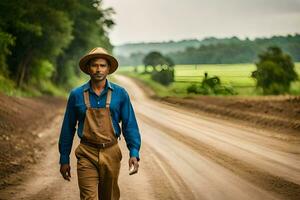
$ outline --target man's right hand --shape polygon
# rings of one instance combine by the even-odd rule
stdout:
[[[62,164],[60,167],[60,172],[64,179],[70,181],[71,175],[70,171],[71,169],[70,165],[68,164]]]

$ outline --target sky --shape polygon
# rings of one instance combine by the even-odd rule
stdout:
[[[113,17],[116,23],[115,27],[110,32],[109,36],[113,45],[118,45],[126,43],[147,42],[177,41],[184,39],[202,39],[206,37],[215,37],[219,38],[236,36],[242,39],[247,37],[251,39],[258,37],[269,37],[275,35],[283,35],[300,33],[300,0],[103,0],[103,7],[113,7],[116,13]]]

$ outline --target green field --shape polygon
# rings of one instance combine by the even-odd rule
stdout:
[[[251,78],[251,74],[257,67],[253,64],[208,64],[204,65],[175,65],[175,82],[169,86],[165,95],[177,95],[182,96],[186,95],[186,88],[192,83],[200,83],[204,76],[204,73],[207,72],[209,77],[213,76],[217,76],[221,79],[221,83],[224,85],[231,86],[237,91],[239,95],[260,95],[260,91],[255,89],[255,79]],[[300,79],[299,81],[293,82],[291,88],[291,94],[298,95],[300,94]],[[138,77],[142,80],[145,80],[149,85],[151,80],[149,75],[139,75],[135,73],[129,73],[133,76]],[[133,72],[135,67],[129,66],[127,67],[120,67],[119,72],[124,73]],[[300,76],[300,63],[296,63],[295,66],[297,72]],[[143,65],[137,67],[138,72],[142,72],[144,69]]]

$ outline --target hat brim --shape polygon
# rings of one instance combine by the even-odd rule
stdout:
[[[85,73],[89,75],[88,67],[87,65],[89,60],[95,58],[103,58],[109,61],[110,66],[109,73],[110,74],[114,73],[117,70],[118,66],[118,61],[114,57],[107,54],[97,53],[93,54],[90,54],[85,56],[80,59],[79,64],[80,69]]]

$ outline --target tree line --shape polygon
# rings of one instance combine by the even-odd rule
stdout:
[[[0,75],[14,80],[18,87],[22,87],[29,84],[38,87],[42,82],[47,81],[66,88],[70,88],[75,79],[79,76],[78,60],[90,49],[96,46],[102,46],[111,51],[112,47],[108,37],[108,31],[112,28],[115,23],[112,19],[114,12],[112,8],[104,9],[100,0],[33,0],[29,1],[25,0],[2,0],[0,3]]]
[[[270,38],[257,38],[253,40],[248,39],[242,40],[236,37],[225,39],[220,39],[212,38],[203,40],[196,48],[194,45],[175,52],[163,53],[167,56],[173,60],[175,64],[220,64],[243,63],[252,63],[257,61],[257,55],[265,51],[270,46],[277,46],[290,55],[295,62],[300,61],[300,34],[294,34],[296,35],[278,36],[274,36]],[[133,53],[128,57],[120,56],[120,61],[121,65],[139,65],[143,64],[143,59],[147,53],[142,52],[137,50],[137,52]],[[155,51],[160,51],[160,49],[155,49]],[[168,44],[164,44],[165,47]]]
[[[258,55],[258,61],[256,64],[256,70],[252,72],[251,77],[255,79],[257,89],[261,89],[264,95],[269,95],[287,94],[289,93],[292,82],[299,80],[298,74],[295,70],[294,62],[290,55],[284,52],[278,46],[271,46]],[[174,82],[174,63],[171,58],[165,56],[159,52],[154,51],[149,53],[144,57],[143,62],[145,69],[143,74],[151,74],[151,79],[163,85],[167,86]],[[219,94],[226,95],[232,95],[239,94],[230,86],[225,86],[221,84],[221,79],[217,76],[209,77],[207,72],[205,72],[203,80],[197,84],[194,83],[187,87],[187,93],[192,93],[206,95],[214,94],[215,95]],[[148,67],[152,68],[149,72]],[[137,68],[136,66],[135,72],[137,72]]]

